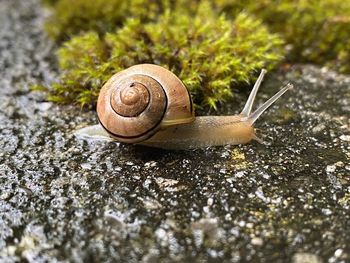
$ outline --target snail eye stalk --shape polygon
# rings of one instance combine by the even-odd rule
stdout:
[[[274,95],[262,105],[254,112],[248,117],[248,121],[252,124],[254,124],[257,119],[276,101],[288,90],[293,88],[293,85],[289,83],[285,86],[278,92]]]
[[[266,69],[262,69],[258,78],[256,82],[242,111],[239,115],[243,116],[242,120],[246,120],[252,124],[254,124],[256,120],[260,117],[263,112],[265,111],[289,89],[293,88],[293,85],[289,83],[262,105],[253,113],[251,115],[251,111],[259,88],[260,87],[264,77],[267,72]]]
[[[260,74],[256,82],[255,83],[253,88],[245,105],[241,113],[240,114],[245,117],[249,117],[254,103],[255,98],[257,94],[259,88],[267,71],[266,69],[262,69]]]

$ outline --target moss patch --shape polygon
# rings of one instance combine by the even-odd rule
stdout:
[[[350,73],[350,2],[341,0],[301,0],[293,1],[287,0],[239,1],[219,0],[214,2],[195,0],[157,0],[153,1],[141,0],[126,1],[122,0],[77,0],[73,2],[68,0],[42,0],[47,4],[51,4],[52,14],[48,19],[46,27],[49,35],[59,42],[66,40],[58,52],[58,57],[61,67],[61,81],[46,89],[49,93],[49,99],[57,102],[68,103],[74,102],[84,105],[94,105],[101,85],[113,74],[132,65],[145,62],[161,65],[171,70],[181,78],[188,87],[197,106],[215,108],[230,97],[234,88],[253,81],[257,71],[264,67],[273,68],[286,58],[290,62],[314,63],[327,66],[345,73]]]
[[[120,0],[73,0],[45,0],[46,2],[52,5],[52,14],[48,19],[46,26],[46,30],[51,37],[59,41],[68,39],[73,36],[82,32],[93,31],[102,34],[108,31],[114,31],[116,27],[121,26],[128,17],[137,17],[143,20],[147,20],[155,17],[158,12],[160,12],[162,5],[155,2],[150,2],[146,0],[132,0],[128,1]]]
[[[350,73],[350,2],[341,0],[295,0],[297,1],[283,0],[276,1],[272,0],[256,1],[251,0],[245,1],[231,1],[224,0],[216,2],[217,8],[228,15],[234,16],[243,10],[253,13],[267,24],[271,30],[280,34],[284,37],[288,50],[288,60],[292,62],[309,62],[327,66],[341,72]]]
[[[214,108],[220,103],[232,96],[232,89],[243,83],[250,83],[255,77],[257,72],[263,67],[270,69],[283,59],[282,39],[277,35],[271,34],[259,20],[244,13],[237,15],[233,21],[217,14],[208,3],[202,3],[196,10],[194,15],[190,15],[180,8],[172,11],[168,9],[158,17],[157,21],[145,23],[141,19],[129,18],[124,25],[114,33],[108,33],[102,36],[95,32],[90,32],[73,38],[65,43],[58,51],[59,64],[61,69],[61,81],[53,85],[48,98],[57,102],[78,102],[82,104],[94,104],[103,83],[113,74],[132,65],[143,63],[153,63],[166,67],[180,77],[192,94],[196,104],[203,107],[210,107]]]

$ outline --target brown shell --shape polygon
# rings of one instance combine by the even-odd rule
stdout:
[[[149,138],[153,135],[160,129],[170,126],[192,122],[194,118],[192,100],[185,86],[178,77],[165,68],[156,65],[148,64],[139,64],[131,67],[112,76],[101,89],[97,104],[97,112],[100,123],[105,128],[107,132],[120,141],[130,143],[135,143],[143,141]]]

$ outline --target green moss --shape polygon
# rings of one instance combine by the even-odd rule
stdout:
[[[144,22],[155,21],[159,15],[166,9],[187,11],[194,10],[199,6],[196,0],[191,1],[183,0],[121,0],[69,0],[42,0],[51,10],[51,14],[48,18],[45,25],[46,30],[50,37],[59,42],[63,40],[67,40],[75,35],[91,31],[97,32],[100,36],[108,32],[114,32],[117,28],[122,26],[127,19],[132,18],[137,18]]]
[[[115,31],[115,28],[122,25],[125,20],[129,17],[137,17],[145,20],[154,18],[156,14],[160,11],[161,5],[155,1],[141,0],[131,0],[127,1],[123,0],[73,0],[45,0],[52,3],[52,14],[48,19],[46,26],[46,30],[51,37],[57,40],[69,39],[73,35],[88,31],[94,31],[100,34],[111,31]]]
[[[298,0],[294,1],[286,0],[270,0],[256,1],[252,0],[242,1],[234,1],[220,0],[216,2],[217,8],[228,15],[234,16],[242,10],[253,13],[269,25],[271,30],[282,35],[288,45],[288,59],[292,62],[309,62],[328,66],[343,72],[350,73],[350,1],[338,0]]]
[[[63,103],[72,102],[77,102],[82,105],[88,104],[95,100],[102,85],[108,78],[110,71],[108,68],[108,64],[104,63],[108,60],[108,49],[103,41],[102,42],[96,32],[91,32],[78,37],[72,38],[72,40],[66,43],[58,50],[59,64],[61,70],[62,70],[60,83],[54,83],[48,97],[52,101]]]
[[[283,58],[282,41],[277,35],[270,34],[266,27],[257,19],[244,13],[237,15],[233,21],[227,19],[223,16],[218,17],[216,13],[208,3],[202,3],[192,16],[180,9],[173,11],[167,10],[155,21],[146,23],[139,19],[128,19],[123,26],[115,33],[108,33],[103,37],[99,37],[97,33],[91,32],[80,36],[74,37],[59,49],[58,56],[62,74],[60,83],[54,84],[50,92],[50,99],[61,102],[78,102],[82,104],[95,104],[99,90],[104,82],[113,74],[130,66],[141,63],[154,63],[168,68],[183,80],[193,96],[195,103],[201,106],[215,108],[220,103],[232,96],[232,89],[244,83],[250,83],[255,77],[257,72],[263,67],[271,69]]]

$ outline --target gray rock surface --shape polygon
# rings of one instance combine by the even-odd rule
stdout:
[[[0,262],[228,262],[350,262],[350,133],[349,129],[350,103],[350,78],[313,66],[298,66],[270,75],[262,87],[257,104],[263,102],[285,82],[290,81],[296,86],[257,122],[260,134],[269,145],[255,143],[239,146],[230,146],[178,152],[164,151],[103,141],[84,141],[73,137],[74,130],[96,122],[95,113],[83,111],[75,107],[53,105],[38,94],[30,92],[29,85],[36,81],[50,82],[55,78],[53,44],[46,39],[41,30],[44,14],[36,0],[1,0],[0,6]],[[240,100],[222,109],[223,113],[237,113],[248,95],[243,93]]]

